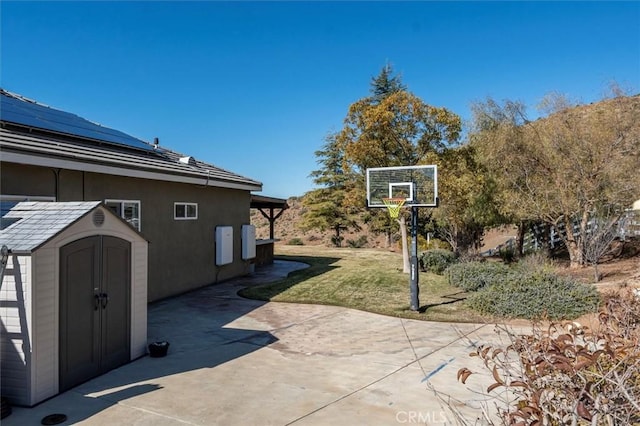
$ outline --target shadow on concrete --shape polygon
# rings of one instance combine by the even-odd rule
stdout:
[[[215,367],[258,350],[279,340],[269,332],[262,330],[234,328],[228,325],[267,302],[241,298],[236,293],[243,288],[284,278],[293,270],[308,267],[298,263],[277,261],[274,265],[263,267],[254,274],[196,290],[189,293],[148,304],[148,342],[165,341],[170,343],[167,356],[160,358],[144,357],[88,381],[31,408],[14,407],[13,414],[2,420],[3,426],[33,424],[39,424],[41,419],[53,413],[64,413],[68,420],[61,424],[76,424],[125,400],[162,389],[161,385],[155,382],[158,378]]]
[[[316,276],[326,273],[340,267],[333,265],[340,260],[340,258],[319,256],[291,256],[279,255],[277,257],[279,261],[296,262],[309,265],[309,268],[301,269],[292,272],[287,276],[259,288],[251,287],[241,290],[238,295],[248,298],[265,301],[269,301],[274,297],[298,284]]]

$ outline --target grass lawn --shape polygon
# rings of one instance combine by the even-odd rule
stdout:
[[[243,289],[240,294],[245,297],[262,300],[298,303],[323,304],[342,306],[393,316],[435,321],[470,322],[483,322],[483,318],[464,306],[465,293],[449,285],[444,277],[428,273],[419,273],[420,295],[420,312],[414,312],[409,309],[409,275],[402,273],[402,254],[382,250],[368,249],[333,248],[315,246],[284,246],[276,246],[276,258],[307,263],[311,267],[293,272],[285,279],[265,285]]]

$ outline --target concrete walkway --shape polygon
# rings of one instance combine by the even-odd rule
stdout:
[[[30,409],[14,407],[13,414],[2,420],[2,425],[38,425],[44,416],[63,412],[69,419],[63,424],[110,425],[338,425],[445,424],[446,419],[453,419],[430,388],[435,388],[447,399],[449,394],[459,401],[452,404],[473,420],[481,414],[480,401],[486,400],[480,393],[492,382],[476,358],[468,358],[475,345],[498,340],[491,325],[435,323],[387,317],[339,307],[258,302],[240,298],[235,294],[243,287],[272,281],[306,265],[293,262],[276,262],[275,266],[262,269],[250,276],[149,305],[149,342],[165,340],[170,342],[169,354],[163,358],[144,357],[90,381]],[[456,371],[464,366],[478,372],[463,385],[456,381]]]

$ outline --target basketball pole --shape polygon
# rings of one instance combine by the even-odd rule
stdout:
[[[419,303],[419,285],[418,262],[417,236],[418,224],[418,207],[412,205],[411,214],[411,252],[410,263],[411,267],[410,280],[410,293],[411,297],[410,304],[410,309],[413,311],[418,311],[420,306]]]

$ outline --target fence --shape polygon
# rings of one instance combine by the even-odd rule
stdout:
[[[557,228],[552,226],[546,226],[539,224],[534,224],[525,234],[523,244],[524,252],[536,251],[540,249],[544,246],[545,236],[546,229],[549,233],[548,238],[550,248],[553,250],[564,247],[563,237],[565,234],[565,225],[561,223]],[[621,218],[616,225],[617,240],[624,241],[634,237],[640,237],[640,210],[628,210]],[[502,244],[483,253],[485,255],[490,256],[498,254],[502,250],[517,250],[516,246],[517,242],[515,238],[511,238]],[[590,233],[596,225],[596,220],[591,219],[587,225],[586,232]],[[579,221],[573,221],[573,231],[576,236],[580,235]]]

